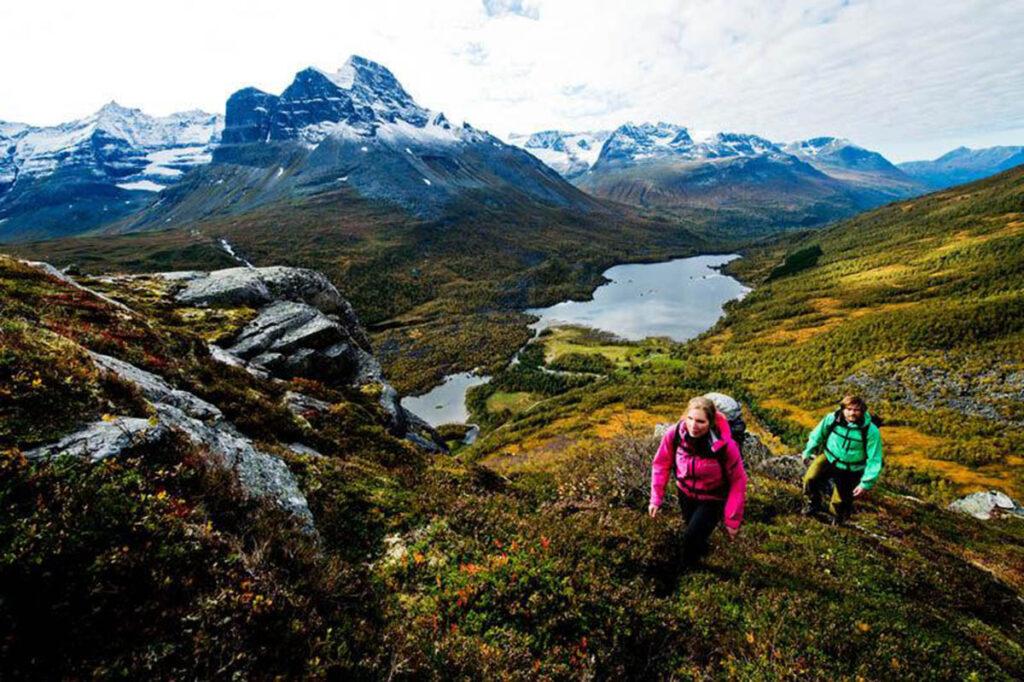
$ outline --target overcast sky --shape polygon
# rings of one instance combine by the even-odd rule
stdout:
[[[379,0],[315,2],[303,0],[178,0],[174,3],[109,0],[4,0],[0,8],[0,120],[50,124],[85,116],[112,99],[157,115],[193,108],[222,112],[228,94],[249,84],[278,94],[305,65],[333,71],[353,52],[389,67],[420,104],[500,135],[554,128],[582,130],[614,127],[626,121],[666,120],[697,130],[753,132],[781,142],[821,135],[843,136],[898,161],[934,157],[957,146],[1024,145],[1024,0],[822,0],[817,2],[790,0]]]

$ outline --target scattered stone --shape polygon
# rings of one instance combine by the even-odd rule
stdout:
[[[327,413],[331,405],[325,401],[314,398],[304,394],[292,391],[287,391],[283,399],[286,407],[294,414],[298,416],[305,417]]]
[[[846,377],[845,383],[856,388],[871,401],[885,400],[925,411],[944,409],[1018,427],[1024,426],[1024,420],[1008,417],[1006,407],[1024,404],[1024,373],[1011,364],[997,364],[981,371],[963,372],[952,370],[962,364],[960,359],[947,355],[942,366],[914,365],[906,366],[896,362],[880,362],[872,371],[861,371]],[[1015,409],[1008,413],[1018,413]]]
[[[1024,508],[1004,493],[996,490],[992,490],[985,492],[976,492],[959,499],[949,504],[947,509],[969,515],[981,520],[989,520],[994,517],[1005,515],[1012,515],[1024,518]]]
[[[297,454],[308,455],[319,457],[324,457],[321,453],[314,449],[301,443],[292,443],[288,445],[289,449]]]
[[[794,483],[800,483],[807,467],[799,455],[784,455],[782,456],[773,456],[758,462],[749,467],[753,470],[771,477]]]

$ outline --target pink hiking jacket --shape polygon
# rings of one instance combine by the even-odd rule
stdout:
[[[691,453],[687,447],[685,422],[680,422],[667,431],[652,462],[650,505],[658,507],[662,504],[665,486],[669,478],[674,456],[677,483],[680,493],[699,500],[724,500],[724,522],[727,527],[735,529],[741,525],[744,509],[747,478],[737,445],[732,438],[727,419],[722,413],[716,413],[716,423],[712,430],[712,452],[718,454],[724,449],[724,461],[727,480],[722,481],[722,470],[716,457],[704,458]],[[680,445],[676,453],[671,453],[675,429],[680,429]]]

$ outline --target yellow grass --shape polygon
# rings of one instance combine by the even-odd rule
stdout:
[[[877,283],[887,281],[898,280],[913,272],[913,269],[906,265],[902,264],[890,264],[847,275],[840,278],[841,285],[868,284]]]
[[[525,472],[554,471],[572,459],[586,443],[610,438],[636,430],[642,433],[652,433],[656,424],[676,421],[683,409],[683,405],[661,405],[648,409],[628,409],[619,402],[602,408],[590,414],[563,418],[545,426],[542,430],[518,444],[511,444],[485,459],[480,463],[504,474]]]
[[[809,430],[814,428],[827,412],[829,408],[823,408],[818,412],[811,412],[793,404],[777,398],[771,398],[766,400],[761,401],[761,405],[767,408],[780,410],[786,413],[787,417],[801,426]]]

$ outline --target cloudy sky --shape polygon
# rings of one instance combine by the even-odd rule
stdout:
[[[578,130],[614,127],[626,121],[667,120],[701,131],[727,130],[757,133],[781,142],[826,134],[846,137],[898,160],[934,157],[958,145],[1024,144],[1024,0],[819,0],[432,0],[379,0],[314,2],[303,0],[179,0],[169,3],[110,0],[5,0],[0,7],[0,120],[50,124],[85,116],[111,99],[158,115],[195,107],[220,112],[229,93],[248,84],[279,93],[298,70],[310,65],[333,71],[353,52],[386,64],[421,104],[500,135],[554,128]]]

